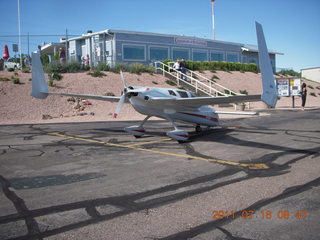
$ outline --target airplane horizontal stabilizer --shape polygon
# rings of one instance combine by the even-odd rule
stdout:
[[[43,67],[41,63],[40,54],[38,53],[32,53],[32,89],[31,96],[36,97],[34,98],[45,99],[49,94],[52,95],[56,95],[65,96],[76,97],[86,99],[91,99],[107,101],[114,102],[118,102],[120,98],[121,97],[107,96],[90,95],[82,94],[65,93],[55,92],[50,92],[48,91],[48,87],[43,70]]]

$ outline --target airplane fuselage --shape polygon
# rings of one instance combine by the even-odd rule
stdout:
[[[144,115],[152,116],[156,116],[163,119],[177,121],[192,123],[196,125],[211,126],[215,126],[219,125],[219,118],[218,114],[216,114],[214,109],[208,106],[195,107],[189,106],[177,106],[170,103],[166,103],[160,104],[156,101],[153,101],[154,98],[159,98],[163,97],[168,98],[191,98],[195,97],[193,94],[187,91],[178,89],[159,88],[143,87],[133,87],[134,89],[138,89],[142,92],[140,92],[133,94],[128,98],[135,110]]]

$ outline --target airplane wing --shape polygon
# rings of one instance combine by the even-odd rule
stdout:
[[[183,98],[152,98],[148,101],[152,101],[152,103],[156,104],[169,105],[173,105],[183,107],[189,107],[194,108],[199,107],[205,105],[211,105],[222,104],[233,103],[252,102],[261,101],[261,95],[242,95],[240,96],[233,96],[223,97],[225,96],[217,97],[205,97]]]

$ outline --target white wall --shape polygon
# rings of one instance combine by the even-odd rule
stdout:
[[[303,69],[301,71],[302,78],[311,79],[309,80],[315,81],[320,83],[320,66],[319,68]]]

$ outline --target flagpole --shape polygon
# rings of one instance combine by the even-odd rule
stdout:
[[[18,26],[19,42],[19,46],[20,62],[20,66],[22,70],[22,60],[21,45],[21,33],[20,18],[20,0],[18,0]]]
[[[213,40],[215,40],[215,24],[214,9],[214,1],[216,0],[211,0],[212,6],[212,28]]]

